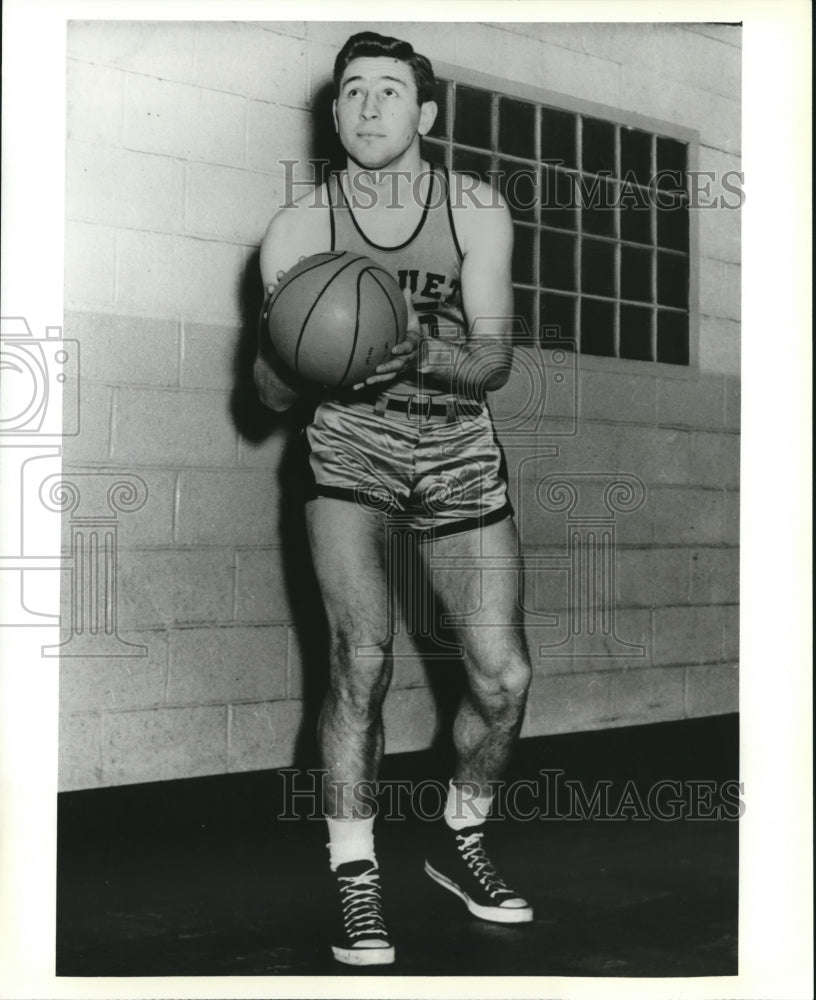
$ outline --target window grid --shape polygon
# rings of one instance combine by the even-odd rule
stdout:
[[[487,96],[486,91],[450,80],[439,82],[445,89],[445,122],[426,141],[426,149],[437,154],[431,158],[455,170],[456,154],[478,164],[485,164],[493,176],[487,178],[496,185],[501,170],[500,161],[529,169],[534,179],[536,196],[530,217],[513,215],[514,232],[530,231],[532,238],[532,284],[514,275],[514,288],[532,301],[528,318],[535,338],[547,320],[541,309],[543,296],[556,295],[571,302],[575,336],[579,351],[582,347],[582,324],[585,302],[608,303],[611,308],[611,354],[616,357],[629,357],[622,353],[622,306],[649,311],[648,338],[649,361],[658,361],[658,315],[664,311],[684,318],[685,343],[678,352],[685,360],[677,363],[688,364],[689,345],[688,266],[690,251],[659,244],[658,210],[649,200],[649,244],[624,236],[621,207],[614,208],[612,234],[588,231],[584,223],[584,195],[598,185],[599,196],[607,192],[614,198],[621,193],[624,173],[622,134],[629,126],[532,101],[512,98],[497,91],[489,91],[489,128],[476,138],[489,138],[489,149],[456,140],[458,88]],[[533,107],[534,160],[501,149],[501,98]],[[559,233],[573,240],[574,288],[559,288],[547,283],[541,271],[542,234]],[[544,133],[543,118],[545,110],[569,114],[574,122],[574,167],[542,158]],[[592,118],[594,135],[607,124],[613,127],[613,177],[606,171],[593,174],[584,158],[585,118]],[[595,250],[611,245],[613,256],[612,295],[586,288],[581,270],[588,239]],[[574,201],[574,228],[543,216],[541,184],[546,166],[548,182],[556,192],[563,177],[571,179]],[[686,261],[685,307],[660,301],[659,265],[661,255]],[[638,252],[649,254],[649,302],[623,296],[624,248],[633,248],[632,260],[638,260]],[[658,133],[637,132],[649,136],[648,156],[650,177],[655,177],[658,165]],[[627,189],[646,199],[652,198],[640,175],[627,178]],[[687,211],[686,206],[665,211]],[[683,146],[679,140],[669,140]]]
[[[622,262],[622,249],[620,243],[621,230],[619,212],[615,212],[614,218],[615,236],[615,303],[613,323],[613,351],[615,358],[620,356],[621,346],[620,303],[622,292],[622,280],[621,276]],[[617,178],[622,176],[620,128],[614,128],[614,171]]]
[[[583,213],[579,205],[575,210],[576,228],[575,253],[576,265],[576,281],[577,289],[575,307],[575,337],[578,350],[581,351],[583,316],[584,311],[583,304],[582,255],[583,235]],[[577,146],[574,150],[576,167],[579,172],[578,177],[583,176],[583,116],[576,116],[575,142]],[[556,164],[554,168],[556,177],[560,168]]]
[[[654,251],[651,260],[651,298],[653,302],[657,303],[657,255]],[[652,358],[657,359],[657,310],[653,309],[651,317],[651,333],[652,337],[651,348]],[[650,142],[650,171],[653,177],[656,173],[657,163],[657,136],[652,134]],[[657,247],[657,212],[650,212],[650,227],[651,245]]]

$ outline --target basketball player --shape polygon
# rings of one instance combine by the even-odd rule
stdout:
[[[512,224],[507,209],[490,186],[430,165],[421,159],[420,138],[432,127],[436,113],[432,65],[406,42],[366,32],[350,37],[336,58],[334,121],[347,155],[347,168],[272,218],[261,249],[261,272],[267,291],[303,256],[342,249],[368,255],[401,282],[409,309],[408,335],[364,385],[323,397],[307,430],[314,489],[306,511],[309,540],[330,631],[330,685],[319,720],[319,741],[328,779],[324,795],[330,866],[336,880],[342,917],[332,951],[336,959],[352,965],[393,963],[394,952],[383,917],[371,808],[354,791],[376,780],[384,743],[381,709],[392,674],[385,522],[388,517],[410,520],[422,539],[427,564],[431,555],[457,558],[460,569],[433,570],[434,606],[449,616],[466,615],[478,606],[483,627],[458,628],[469,685],[452,730],[457,759],[445,811],[424,869],[436,883],[458,896],[475,917],[504,923],[531,921],[531,905],[503,882],[486,852],[484,821],[491,805],[491,782],[501,778],[519,730],[531,673],[521,619],[516,572],[487,572],[484,588],[478,566],[481,556],[518,557],[517,536],[485,394],[504,385],[510,370]],[[278,412],[287,409],[306,388],[275,357],[267,336],[263,337],[254,375],[263,401]]]

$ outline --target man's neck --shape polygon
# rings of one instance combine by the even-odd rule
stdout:
[[[373,198],[376,205],[407,207],[417,201],[421,206],[426,185],[420,179],[430,171],[430,165],[420,157],[419,150],[411,149],[396,163],[391,163],[382,168],[367,168],[350,159],[347,162],[348,183],[352,191],[364,192],[369,199]]]

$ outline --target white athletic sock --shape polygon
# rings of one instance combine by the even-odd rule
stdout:
[[[472,783],[468,782],[457,784],[450,780],[444,816],[446,824],[452,829],[456,831],[483,824],[489,813],[493,798],[492,793],[486,796],[480,796],[476,794]]]
[[[373,833],[373,817],[366,819],[334,819],[326,817],[330,841],[327,845],[329,850],[331,871],[335,871],[339,865],[355,860],[368,859],[376,862]]]

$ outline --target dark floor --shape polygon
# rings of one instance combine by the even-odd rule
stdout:
[[[521,741],[510,777],[538,778],[539,768],[560,768],[588,792],[607,780],[612,811],[623,801],[622,819],[567,819],[569,799],[538,801],[541,818],[491,823],[496,856],[510,883],[524,890],[535,906],[535,922],[517,927],[487,924],[470,917],[461,904],[423,875],[423,843],[430,826],[417,820],[380,822],[377,842],[389,923],[397,951],[396,965],[374,970],[377,975],[718,976],[737,973],[738,824],[731,819],[703,818],[719,805],[735,814],[722,784],[738,776],[738,725],[734,716]],[[57,974],[62,976],[361,974],[334,963],[329,954],[330,902],[324,883],[326,860],[324,822],[307,818],[281,822],[283,780],[277,771],[62,794],[59,805]],[[696,798],[696,819],[635,818],[657,780],[681,782],[661,798]],[[443,777],[439,759],[424,753],[387,758],[385,778]]]

